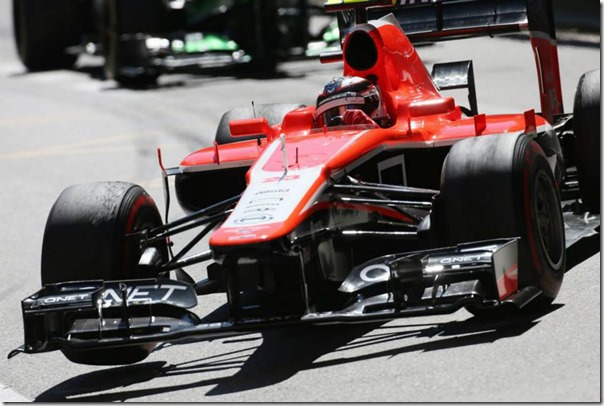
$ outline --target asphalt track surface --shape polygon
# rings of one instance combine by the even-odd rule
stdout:
[[[75,70],[27,74],[15,57],[10,20],[10,1],[1,1],[0,8],[0,204],[1,221],[0,284],[1,323],[0,400],[77,401],[321,402],[475,402],[554,402],[601,401],[600,286],[600,239],[598,234],[569,249],[567,274],[559,296],[548,310],[511,319],[482,323],[463,310],[451,315],[400,320],[382,324],[275,330],[239,337],[161,347],[142,363],[124,367],[92,367],[69,363],[59,352],[18,356],[8,361],[4,355],[22,343],[20,300],[39,289],[39,270],[42,236],[49,209],[63,188],[71,184],[102,180],[125,180],[143,185],[163,207],[156,148],[162,148],[166,165],[177,165],[185,155],[212,142],[216,125],[223,111],[251,102],[312,102],[323,85],[338,72],[339,65],[321,66],[316,61],[285,63],[277,77],[244,77],[193,75],[162,76],[158,88],[143,90],[119,89],[111,82],[102,80],[98,60],[84,57]],[[479,110],[489,113],[522,111],[539,107],[536,77],[530,46],[520,39],[481,39],[420,48],[425,64],[474,58],[477,80]],[[570,41],[559,46],[565,109],[571,110],[574,90],[582,72],[600,67],[600,45]],[[199,314],[224,311],[225,298],[220,294],[200,298]]]

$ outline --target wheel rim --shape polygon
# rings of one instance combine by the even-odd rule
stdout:
[[[536,185],[534,195],[534,208],[537,230],[539,237],[539,242],[546,258],[552,267],[557,268],[560,264],[563,257],[564,244],[563,235],[564,231],[561,218],[558,212],[559,205],[554,186],[548,176],[541,170],[535,179]]]
[[[161,219],[155,208],[152,208],[153,203],[149,196],[145,195],[140,195],[131,209],[135,211],[129,215],[133,215],[133,220],[129,228],[127,227],[125,231],[126,235],[133,235],[137,233],[150,230],[159,226],[162,224]],[[124,247],[124,257],[123,268],[126,274],[123,277],[134,277],[138,278],[153,277],[158,276],[154,274],[148,275],[141,274],[137,264],[144,251],[140,244],[141,240],[137,238],[138,239],[127,241]],[[154,245],[158,250],[163,251],[161,241]],[[132,274],[128,274],[130,271]]]

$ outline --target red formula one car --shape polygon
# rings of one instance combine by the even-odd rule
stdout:
[[[563,213],[560,195],[577,198],[573,208],[599,212],[599,70],[585,74],[579,83],[573,114],[563,114],[550,1],[443,0],[426,2],[350,1],[329,0],[326,9],[338,12],[343,36],[342,52],[324,55],[323,61],[343,60],[343,74],[326,85],[315,106],[265,105],[232,110],[222,117],[214,145],[188,155],[177,168],[163,169],[165,184],[174,176],[178,201],[190,215],[168,222],[169,192],[166,196],[166,220],[164,224],[151,197],[136,185],[118,182],[77,185],[65,189],[51,210],[45,232],[42,256],[42,290],[22,301],[26,344],[10,354],[61,350],[71,361],[94,364],[121,364],[143,360],[157,343],[193,337],[203,339],[250,332],[276,326],[388,320],[403,317],[454,312],[463,307],[476,314],[522,308],[530,302],[547,306],[557,295],[565,272],[566,246],[600,225],[598,215],[593,222],[573,222],[573,212]],[[476,103],[471,61],[435,65],[430,74],[411,43],[515,32],[529,27],[538,69],[543,113],[480,115]],[[229,318],[217,323],[205,323],[190,309],[196,305],[198,295],[225,291],[228,300]],[[440,93],[445,88],[469,88],[469,108]],[[195,228],[200,232],[176,253],[169,237]],[[183,268],[207,262],[207,279],[195,282]],[[193,254],[189,251],[208,235],[210,251]]]

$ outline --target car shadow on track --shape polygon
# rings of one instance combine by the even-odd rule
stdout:
[[[600,227],[598,227],[598,232],[592,235],[583,238],[571,246],[567,250],[567,254],[566,273],[570,272],[578,265],[599,252],[600,252],[601,237],[599,231]]]
[[[226,349],[223,353],[178,364],[169,364],[165,362],[150,362],[92,372],[72,378],[49,389],[34,399],[41,402],[60,401],[96,402],[123,401],[181,391],[207,389],[206,396],[213,397],[257,389],[278,384],[303,371],[329,367],[380,358],[386,362],[396,356],[414,352],[436,351],[494,342],[501,339],[520,336],[538,324],[540,318],[562,307],[560,303],[544,309],[531,311],[509,318],[486,319],[474,317],[461,321],[422,324],[390,323],[312,327],[300,327],[277,329],[264,332],[259,346],[236,351]],[[199,377],[201,379],[179,385],[162,385],[162,378],[171,378],[175,376]],[[222,342],[225,347],[234,342],[257,341],[259,337],[250,336],[227,339]],[[215,372],[223,373],[228,370],[235,370],[233,375],[216,377]]]
[[[149,91],[155,91],[186,87],[199,87],[209,82],[214,83],[218,82],[248,79],[262,81],[270,81],[284,79],[302,79],[314,73],[331,69],[319,64],[306,64],[296,67],[287,62],[273,71],[263,71],[246,69],[224,68],[208,68],[204,70],[161,75],[157,83],[136,82],[119,84],[106,78],[103,67],[97,63],[85,63],[66,70],[87,76],[94,81],[106,82],[110,85],[103,89],[107,91],[116,90]],[[58,72],[62,70],[42,70],[28,71],[24,69],[8,74],[9,78],[19,78],[43,74],[49,72]]]
[[[71,70],[87,75],[92,79],[99,81],[106,81],[109,85],[103,90],[108,91],[122,90],[141,91],[147,91],[151,92],[181,88],[201,87],[209,82],[213,84],[217,82],[248,79],[262,81],[266,80],[295,79],[301,79],[318,70],[326,69],[320,66],[315,69],[310,65],[302,71],[298,69],[292,69],[287,66],[279,67],[274,71],[256,71],[248,69],[237,69],[233,68],[223,69],[206,69],[202,71],[186,73],[181,73],[176,75],[166,74],[162,75],[157,83],[126,83],[120,84],[106,79],[102,66],[94,65],[82,65]]]
[[[386,362],[396,356],[408,353],[434,351],[494,342],[500,339],[521,335],[539,323],[537,319],[564,306],[557,303],[544,310],[531,312],[512,318],[489,319],[473,317],[463,321],[454,321],[442,323],[408,324],[401,322],[394,325],[384,323],[361,326],[336,326],[307,328],[285,334],[279,331],[273,331],[263,334],[263,343],[234,375],[225,378],[205,395],[217,396],[270,386],[286,380],[302,371],[330,367],[380,358]],[[387,342],[389,349],[382,349]],[[361,352],[356,350],[363,348]]]

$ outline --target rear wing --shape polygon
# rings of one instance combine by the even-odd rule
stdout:
[[[417,44],[484,36],[491,37],[528,31],[535,56],[538,78],[539,78],[542,114],[548,121],[553,122],[554,115],[563,113],[562,99],[552,4],[551,0],[326,0],[324,9],[328,12],[338,12],[338,21],[342,44],[347,34],[357,25],[365,23],[369,20],[375,20],[392,13],[409,39]],[[326,56],[325,61],[339,60],[334,54]]]

